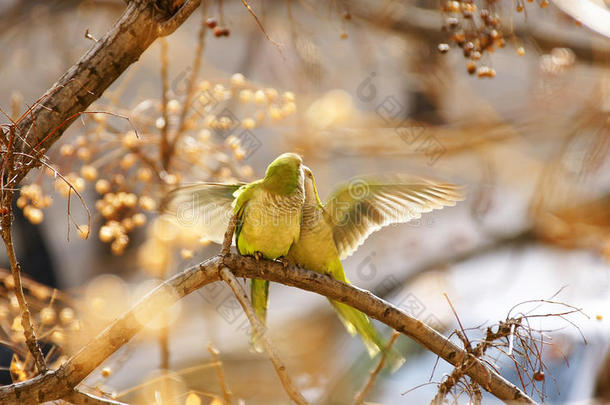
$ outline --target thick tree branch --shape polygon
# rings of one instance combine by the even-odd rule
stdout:
[[[392,305],[368,292],[336,280],[326,275],[291,266],[284,268],[282,263],[265,260],[257,261],[252,258],[233,254],[225,256],[216,256],[169,279],[148,294],[128,312],[109,326],[58,369],[25,381],[0,388],[0,403],[8,405],[49,401],[64,397],[89,374],[107,358],[127,342],[143,328],[143,324],[153,319],[173,303],[205,285],[220,280],[219,271],[221,266],[229,267],[236,277],[258,278],[280,283],[318,293],[331,299],[348,304],[415,340],[453,365],[458,367],[467,359],[471,365],[466,372],[472,379],[498,398],[506,402],[536,404],[533,400],[514,385],[506,380],[494,370],[431,328]]]

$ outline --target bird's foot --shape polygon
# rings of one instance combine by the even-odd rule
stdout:
[[[285,256],[281,256],[277,258],[277,262],[278,260],[283,266],[285,270],[289,265],[290,264],[288,260]]]
[[[257,251],[253,253],[253,255],[256,261],[260,261],[263,257],[263,254],[261,252]]]

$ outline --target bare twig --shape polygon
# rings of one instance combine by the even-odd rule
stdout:
[[[14,285],[14,291],[19,305],[21,318],[21,323],[27,346],[35,361],[36,366],[39,373],[43,373],[47,371],[45,360],[37,340],[28,305],[23,290],[21,279],[21,269],[16,256],[12,239],[12,207],[11,209],[13,191],[4,190],[4,206],[8,211],[2,216],[2,236],[7,252],[10,264]]]
[[[227,385],[226,384],[222,363],[219,358],[219,351],[210,343],[207,348],[211,355],[215,363],[219,382],[219,386],[222,388],[225,405],[231,405],[231,400],[232,394]]]
[[[294,386],[291,379],[286,371],[286,367],[266,334],[265,329],[261,322],[256,316],[254,310],[246,293],[233,274],[228,268],[224,267],[220,270],[220,278],[227,283],[238,300],[252,327],[253,332],[262,344],[270,359],[286,392],[293,401],[300,405],[307,405],[308,403],[302,395]]]
[[[386,347],[386,350],[382,352],[381,358],[378,364],[375,369],[371,372],[369,377],[366,383],[363,387],[361,391],[355,396],[354,401],[354,405],[359,405],[364,403],[364,401],[369,394],[375,382],[376,378],[380,372],[383,368],[385,364],[387,354],[397,339],[400,334],[395,331],[389,341]]]
[[[235,276],[268,280],[318,293],[328,298],[345,303],[380,321],[411,338],[455,366],[462,364],[465,358],[473,358],[471,366],[465,372],[480,386],[501,400],[512,403],[537,404],[529,396],[504,378],[484,362],[469,354],[433,329],[398,308],[368,292],[336,280],[326,275],[264,259],[257,262],[254,258],[233,254],[216,256],[198,265],[185,270],[161,284],[148,294],[129,311],[116,320],[57,369],[23,382],[0,387],[0,404],[13,405],[51,401],[64,397],[102,362],[121,347],[142,329],[143,325],[157,317],[160,313],[181,298],[204,286],[220,279],[219,271],[221,266],[229,267]]]
[[[188,80],[186,95],[182,108],[179,120],[179,126],[170,144],[170,152],[168,166],[171,166],[171,160],[177,144],[186,127],[187,115],[190,109],[193,98],[195,94],[196,85],[196,81],[199,74],[202,56],[204,50],[205,38],[205,33],[207,32],[206,19],[207,2],[204,2],[202,10],[202,19],[198,36],[197,46],[195,52],[192,71]]]
[[[229,254],[236,225],[237,221],[237,217],[235,214],[231,219],[228,225],[227,231],[225,232],[221,253],[222,256]]]
[[[2,183],[0,186],[0,209],[1,213],[0,223],[2,238],[5,244],[14,284],[14,290],[20,309],[21,323],[28,350],[32,355],[39,373],[43,373],[47,371],[46,363],[37,339],[28,305],[23,290],[20,265],[16,256],[12,236],[13,205],[12,204],[14,193],[13,188],[5,187],[6,184],[11,184],[11,179],[16,175],[14,156],[15,126],[9,128],[9,136],[6,146],[6,151],[0,167],[0,179]]]
[[[64,399],[68,400],[71,403],[75,405],[126,405],[125,403],[118,401],[106,398],[99,397],[89,393],[84,392],[79,390],[75,390]]]
[[[163,125],[161,129],[161,134],[160,155],[163,169],[168,172],[169,168],[169,163],[170,149],[168,129],[169,125],[168,106],[168,93],[169,89],[168,68],[168,47],[167,40],[161,37],[160,41],[161,49],[160,47],[161,58],[160,56],[161,64],[161,81],[162,85],[161,96],[161,112],[163,120]]]

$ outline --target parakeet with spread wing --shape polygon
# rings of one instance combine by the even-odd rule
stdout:
[[[276,158],[268,167],[264,178],[248,184],[227,184],[205,183],[182,187],[170,192],[166,199],[163,210],[173,215],[180,224],[197,227],[205,238],[221,244],[229,222],[233,214],[237,216],[235,239],[237,249],[240,254],[271,259],[276,259],[286,256],[290,248],[299,238],[304,198],[304,167],[300,156],[292,153],[285,153]],[[251,297],[255,311],[260,320],[265,323],[266,318],[269,284],[266,280],[251,279]]]
[[[396,223],[406,222],[420,217],[424,213],[447,206],[452,206],[463,198],[457,186],[409,176],[400,175],[375,178],[367,177],[356,178],[347,183],[336,188],[326,203],[322,204],[318,194],[313,173],[305,166],[305,200],[299,240],[292,246],[287,257],[289,261],[311,270],[325,273],[340,281],[349,283],[340,260],[350,255],[359,247],[370,234],[384,226]],[[339,316],[348,330],[352,335],[359,334],[372,356],[387,346],[379,335],[365,314],[343,303],[331,301]],[[402,358],[394,351],[389,358],[395,368],[402,363]]]

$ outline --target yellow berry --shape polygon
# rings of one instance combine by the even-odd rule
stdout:
[[[70,156],[74,155],[75,149],[75,148],[72,144],[61,145],[60,152],[61,156],[67,157]]]
[[[25,197],[21,196],[17,199],[17,204],[18,208],[23,209],[27,204],[27,200]]]
[[[75,144],[80,147],[87,145],[87,139],[83,136],[78,136],[75,141]]]
[[[266,97],[271,101],[275,100],[278,96],[278,92],[276,89],[272,88],[268,88],[264,90]]]
[[[254,95],[254,100],[255,102],[260,104],[265,102],[266,100],[266,96],[263,90],[257,90]]]
[[[137,202],[137,196],[133,193],[126,193],[122,200],[123,204],[127,207],[132,208],[136,206]]]
[[[135,226],[132,218],[126,217],[128,218],[124,218],[121,222],[121,224],[126,231],[129,232],[132,230],[133,230],[134,226]]]
[[[109,192],[111,188],[110,182],[105,179],[101,179],[96,182],[95,187],[96,191],[100,194],[105,194]]]
[[[243,128],[247,129],[251,129],[255,128],[256,124],[255,120],[251,118],[245,118],[242,122],[242,124]]]
[[[140,207],[144,209],[144,210],[151,211],[155,209],[156,208],[156,204],[154,200],[150,197],[146,196],[141,196],[139,200]]]
[[[126,133],[122,139],[122,144],[125,148],[130,149],[134,148],[138,145],[140,141],[134,131],[130,131]]]
[[[73,321],[74,319],[74,312],[71,308],[67,307],[65,308],[64,308],[60,311],[59,318],[62,323],[63,324],[67,324]]]
[[[110,367],[104,367],[101,371],[102,378],[103,377],[105,378],[109,377],[112,373],[112,371]]]
[[[293,92],[287,91],[283,93],[283,97],[287,100],[285,101],[294,102],[295,100],[295,96]]]
[[[72,185],[76,191],[80,192],[84,190],[85,186],[85,180],[81,177],[77,177],[72,181]]]
[[[167,108],[168,112],[174,114],[178,113],[181,109],[180,102],[174,98],[167,103]]]
[[[145,215],[146,214],[140,213],[135,213],[132,218],[135,225],[136,226],[140,227],[144,225],[145,225],[147,219]]]
[[[99,233],[99,237],[102,242],[110,242],[114,237],[114,232],[109,226],[105,225],[100,228]]]
[[[248,102],[252,100],[253,96],[253,92],[251,90],[247,89],[244,89],[239,92],[239,97],[240,101],[244,102]]]
[[[80,173],[83,178],[88,181],[92,181],[96,179],[98,175],[97,169],[95,167],[88,165],[84,165],[81,169]]]
[[[44,325],[49,325],[56,321],[56,313],[54,309],[49,307],[45,307],[40,311],[40,315],[41,323]]]
[[[282,113],[282,112],[279,108],[275,106],[271,106],[269,109],[269,112],[272,119],[276,120],[280,120],[283,118]]]
[[[26,212],[24,212],[24,216],[33,224],[35,225],[39,224],[43,221],[44,217],[43,213],[40,209],[29,206],[25,208],[32,208]]]
[[[77,157],[83,161],[88,161],[91,157],[91,152],[89,148],[85,147],[80,147],[77,151]]]
[[[231,84],[235,85],[236,86],[241,86],[245,84],[245,78],[243,74],[239,73],[234,73],[236,74],[233,74],[230,80]]]
[[[136,162],[137,158],[137,156],[133,153],[127,153],[121,160],[120,164],[122,168],[126,170],[130,168]]]
[[[148,168],[140,168],[139,170],[138,168],[137,176],[138,180],[145,182],[150,181],[152,177],[152,171]]]

